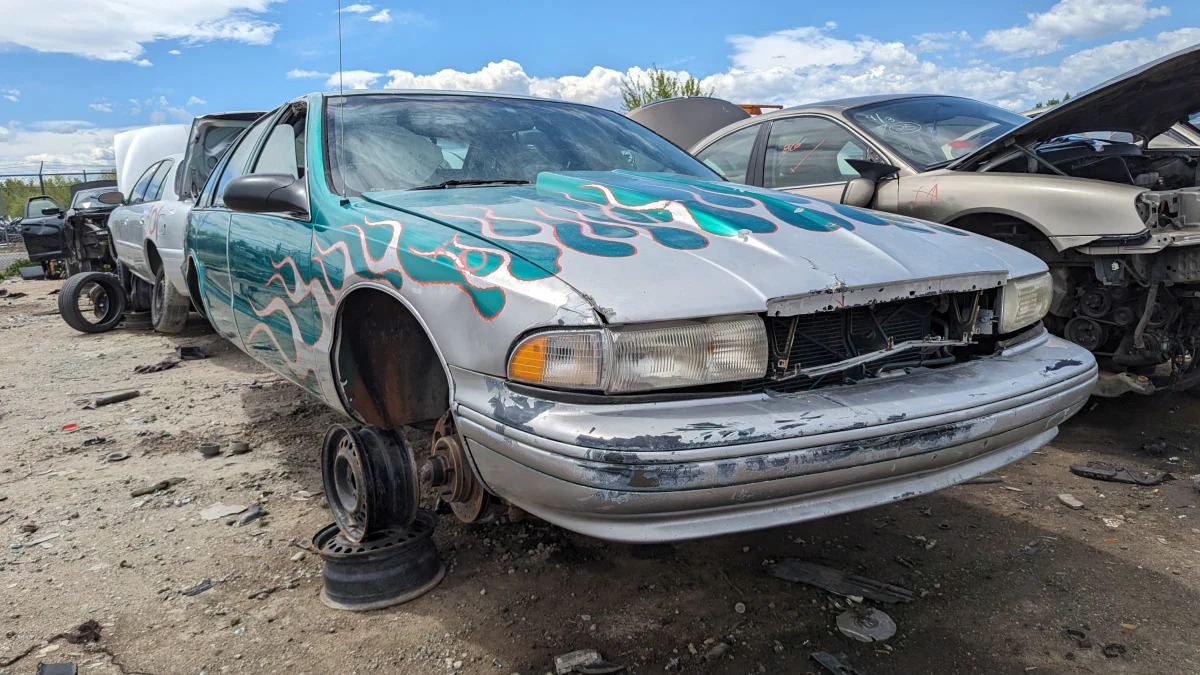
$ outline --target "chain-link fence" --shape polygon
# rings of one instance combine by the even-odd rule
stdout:
[[[65,209],[69,207],[71,186],[84,182],[98,180],[115,180],[115,169],[99,169],[71,173],[53,172],[0,175],[0,272],[16,261],[27,258],[25,246],[21,236],[20,220],[25,216],[26,203],[31,196],[49,195]]]

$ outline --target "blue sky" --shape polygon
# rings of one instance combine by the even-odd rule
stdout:
[[[618,0],[593,5],[559,2],[408,2],[343,0],[344,78],[347,86],[459,88],[530,93],[617,107],[620,79],[653,64],[699,77],[720,96],[742,102],[791,104],[847,95],[909,91],[932,91],[966,95],[1018,109],[1066,91],[1076,92],[1157,56],[1200,42],[1200,3],[1190,0],[1078,0],[966,3],[950,1],[821,3],[786,0],[755,3],[754,11],[736,12],[737,4],[704,0],[675,4]],[[226,110],[271,109],[290,97],[337,84],[337,0],[56,0],[53,14],[31,0],[4,0],[0,5],[0,174],[45,163],[56,168],[111,165],[111,136],[116,130],[159,123],[186,123],[196,114]]]

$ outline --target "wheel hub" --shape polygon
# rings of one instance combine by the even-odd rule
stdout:
[[[493,517],[498,503],[476,479],[458,438],[450,413],[448,411],[439,421],[434,431],[432,441],[431,458],[421,469],[421,484],[434,488],[442,500],[448,503],[455,516],[465,523],[483,522]]]

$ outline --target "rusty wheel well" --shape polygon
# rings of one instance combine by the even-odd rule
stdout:
[[[449,384],[439,356],[420,322],[406,306],[383,291],[367,289],[353,292],[340,303],[334,353],[334,365],[343,402],[364,422],[388,429],[434,422],[449,408]]]
[[[947,225],[1002,241],[1027,251],[1049,262],[1057,258],[1058,253],[1046,234],[1030,223],[1011,215],[995,213],[975,213],[960,217],[947,223]]]
[[[186,273],[186,283],[191,302],[192,308],[198,313],[207,318],[203,300],[201,296],[199,281],[194,260],[189,255],[188,259]]]
[[[156,275],[163,264],[160,254],[158,253],[156,245],[152,242],[147,241],[145,244],[145,254],[152,273]]]

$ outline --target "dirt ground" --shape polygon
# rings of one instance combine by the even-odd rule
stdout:
[[[631,673],[819,673],[812,651],[843,652],[862,673],[1200,673],[1200,497],[1190,477],[1200,471],[1200,399],[1179,395],[1098,400],[1069,423],[1052,445],[999,473],[1003,483],[967,485],[847,516],[748,534],[667,546],[635,547],[595,541],[534,520],[502,525],[465,526],[443,515],[435,538],[449,571],[438,589],[407,605],[369,613],[338,612],[320,603],[320,560],[302,547],[330,518],[322,502],[317,456],[321,435],[336,416],[208,331],[198,316],[182,336],[155,335],[141,316],[108,334],[92,336],[72,332],[56,314],[53,282],[20,282],[1,286],[26,298],[0,300],[0,661],[34,650],[0,673],[33,673],[38,662],[75,662],[83,673],[546,673],[557,654],[592,647]],[[887,643],[864,644],[840,635],[834,621],[850,600],[767,575],[765,565],[785,557],[798,557],[912,589],[917,598],[907,605],[879,605],[900,627]],[[1098,482],[1070,474],[1069,465],[1090,463],[1141,470],[1168,470],[1180,479],[1155,488]],[[217,503],[262,506],[270,515],[243,527],[200,518],[200,510]],[[134,374],[133,367],[171,356],[178,345],[203,345],[210,356],[160,373]],[[251,453],[206,459],[195,450],[199,441],[249,440]],[[125,387],[142,392],[133,399],[88,411],[75,401]],[[56,637],[92,619],[102,626],[99,642],[78,644]],[[168,490],[134,498],[132,490],[178,478]],[[1071,493],[1086,506],[1074,511],[1058,501],[1059,493]],[[181,593],[207,579],[213,588],[192,597]],[[1062,633],[1065,627],[1086,633],[1085,647]],[[1108,658],[1101,649],[1114,642],[1125,652]],[[123,461],[105,461],[115,451],[130,455]],[[424,454],[424,435],[409,436]]]

